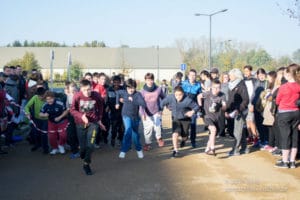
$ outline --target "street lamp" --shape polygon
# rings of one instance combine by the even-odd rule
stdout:
[[[195,13],[195,16],[208,16],[209,18],[210,25],[209,42],[209,70],[211,70],[212,66],[211,48],[211,32],[212,16],[213,16],[220,13],[225,12],[229,9],[225,9],[209,14]]]

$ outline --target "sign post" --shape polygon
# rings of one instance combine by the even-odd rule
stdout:
[[[180,69],[181,71],[185,71],[187,67],[187,64],[184,63],[180,65]]]

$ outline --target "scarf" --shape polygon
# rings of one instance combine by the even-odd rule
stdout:
[[[229,82],[228,86],[230,90],[232,90],[243,80],[239,79],[235,79],[235,80]]]
[[[145,91],[150,92],[154,92],[152,91],[156,90],[157,87],[155,83],[151,86],[153,87],[149,87],[145,84],[143,88]]]

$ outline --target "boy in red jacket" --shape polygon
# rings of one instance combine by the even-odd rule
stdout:
[[[83,169],[87,175],[93,175],[90,167],[91,160],[91,156],[94,146],[95,138],[97,133],[98,127],[105,130],[105,128],[101,121],[103,112],[103,107],[104,101],[97,92],[92,91],[91,81],[83,79],[80,83],[80,92],[76,93],[73,100],[70,111],[73,116],[75,120],[78,137],[80,148],[80,156],[84,161]]]

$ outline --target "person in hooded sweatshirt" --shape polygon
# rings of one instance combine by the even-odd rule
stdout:
[[[122,113],[122,117],[125,129],[120,155],[119,153],[119,158],[124,159],[131,146],[132,140],[133,139],[137,153],[138,158],[142,159],[144,157],[140,140],[140,135],[138,131],[139,124],[140,122],[139,109],[141,106],[144,110],[146,107],[146,103],[141,94],[141,93],[136,91],[137,84],[135,80],[129,78],[126,82],[126,90],[122,90],[117,93],[116,102],[116,109],[120,109],[120,103],[123,102]]]
[[[144,131],[144,136],[145,140],[144,151],[149,151],[151,148],[152,138],[154,131],[155,133],[155,137],[157,141],[159,147],[163,147],[164,146],[164,142],[162,138],[161,131],[161,117],[160,102],[164,97],[165,96],[161,88],[157,86],[154,82],[154,74],[152,73],[147,73],[144,78],[145,80],[145,84],[142,90],[140,91],[142,95],[145,100],[147,106],[145,112],[146,113],[143,113],[143,109],[140,110],[141,114],[141,115],[145,117],[142,119]]]

